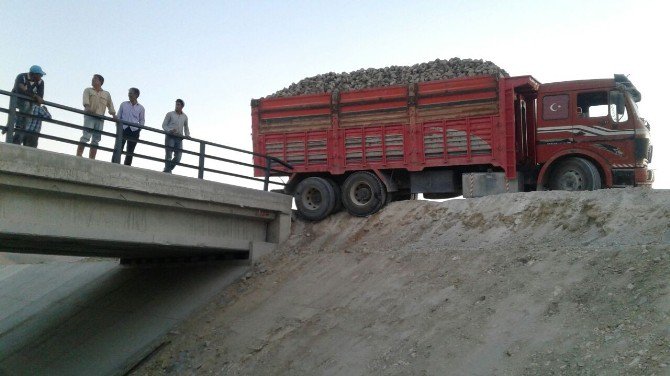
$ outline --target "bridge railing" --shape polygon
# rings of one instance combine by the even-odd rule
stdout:
[[[200,139],[188,137],[181,137],[187,140],[199,144],[199,151],[192,151],[184,148],[175,150],[181,150],[183,154],[198,156],[198,165],[180,162],[176,165],[197,170],[199,180],[204,178],[204,172],[219,174],[264,183],[264,191],[268,190],[270,184],[285,185],[285,183],[269,179],[275,174],[285,174],[285,172],[272,168],[272,165],[281,165],[292,170],[291,165],[278,158]],[[98,145],[94,147],[112,153],[112,163],[120,163],[122,155],[129,155],[134,157],[163,163],[166,159],[138,153],[123,151],[122,144],[124,138],[123,133],[123,124],[155,133],[164,135],[169,134],[163,130],[120,120],[105,116],[92,114],[88,112],[53,102],[44,101],[44,105],[69,112],[94,117],[115,123],[115,133],[92,129],[61,120],[41,118],[29,113],[19,113],[16,109],[16,104],[19,99],[27,100],[32,102],[31,98],[20,94],[0,90],[0,94],[9,97],[9,108],[0,107],[0,113],[8,113],[8,120],[6,125],[0,125],[0,129],[6,133],[4,142],[11,143],[16,132],[38,135],[40,139],[48,139],[63,143],[84,146],[91,146],[79,141],[38,132],[32,132],[25,130],[15,130],[15,121],[18,115],[29,119],[38,118],[43,122],[51,123],[61,127],[87,131],[91,133],[114,139],[114,148]],[[262,170],[266,173],[263,179],[214,168],[207,167],[206,161],[218,161]],[[267,163],[263,166],[244,162],[207,153],[207,148],[216,148],[225,150],[230,152],[263,157]],[[125,138],[131,141],[165,150],[165,145],[143,139]]]

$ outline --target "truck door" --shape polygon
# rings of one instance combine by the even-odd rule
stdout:
[[[626,110],[625,95],[621,92],[617,90],[598,90],[600,91],[583,92],[577,93],[576,98],[577,105],[575,109],[573,127],[573,132],[576,142],[584,142],[605,141],[620,138],[626,138],[634,136],[634,130],[632,122],[628,121],[628,111]]]

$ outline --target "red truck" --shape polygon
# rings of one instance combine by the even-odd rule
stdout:
[[[367,217],[391,201],[411,199],[421,192],[426,198],[475,197],[499,193],[538,190],[591,190],[603,188],[631,186],[650,186],[653,181],[653,171],[647,168],[652,153],[649,124],[639,115],[636,104],[642,96],[626,76],[616,74],[612,79],[595,79],[541,84],[531,76],[506,77],[480,76],[342,92],[252,100],[252,134],[254,151],[280,158],[293,166],[292,170],[276,165],[271,166],[290,177],[283,192],[293,195],[300,215],[308,220],[320,220],[344,206],[350,214]],[[254,164],[265,165],[265,159],[257,157]],[[265,172],[258,168],[254,173],[260,177]]]

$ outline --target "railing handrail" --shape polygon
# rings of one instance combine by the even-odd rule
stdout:
[[[117,133],[112,133],[101,130],[96,132],[105,136],[120,138],[119,130],[122,129],[121,124],[147,130],[151,132],[183,138],[200,144],[200,153],[184,149],[179,149],[184,153],[199,156],[203,165],[203,156],[216,160],[264,170],[267,172],[264,180],[238,174],[225,172],[199,166],[194,166],[182,163],[180,165],[191,168],[199,169],[199,178],[203,178],[201,174],[205,171],[224,174],[241,178],[265,182],[264,190],[268,190],[268,184],[286,185],[282,183],[269,181],[271,172],[282,173],[286,172],[271,168],[271,163],[276,162],[289,169],[294,169],[290,164],[276,157],[233,147],[201,139],[171,134],[161,129],[138,124],[103,115],[96,114],[72,107],[53,102],[43,100],[44,105],[87,116],[94,117],[112,122],[117,124]],[[264,158],[266,162],[265,166],[247,163],[205,154],[203,145],[208,145],[232,151]],[[81,130],[87,129],[85,127],[55,119],[40,119],[43,121]],[[21,94],[0,89],[0,94],[10,97],[10,107],[12,97],[34,102],[31,97]],[[48,136],[43,134],[40,136],[50,139],[68,143],[78,144],[80,143],[54,136]],[[135,142],[157,147],[165,146],[149,141],[137,139]],[[160,159],[140,154],[130,153],[149,160],[160,161]],[[103,147],[98,145],[99,149],[116,153],[116,148]],[[0,112],[12,115],[12,109],[0,108]],[[37,116],[27,113],[22,113],[21,116],[33,118]],[[118,155],[125,154],[129,154],[120,150]],[[0,125],[0,129],[8,128]],[[28,131],[22,131],[26,133],[33,133]]]
[[[106,120],[112,122],[116,122],[130,126],[155,132],[167,135],[172,135],[158,128],[144,126],[137,123],[128,122],[103,115],[94,114],[83,110],[71,107],[57,103],[43,100],[44,104],[53,107],[81,114]],[[262,154],[217,143],[192,137],[177,136],[179,137],[190,140],[194,142],[202,142],[209,145],[229,150],[243,153],[265,158],[270,157],[275,162],[279,163],[287,168],[292,169],[291,165],[274,156],[269,156]],[[26,100],[33,101],[31,97],[22,94],[10,92],[0,89],[0,94],[17,97]]]

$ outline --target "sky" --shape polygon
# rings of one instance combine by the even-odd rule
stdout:
[[[183,98],[192,136],[251,151],[251,128],[250,101],[270,94],[306,77],[328,72],[348,72],[364,68],[380,68],[393,65],[408,65],[453,57],[490,60],[512,75],[531,75],[542,83],[580,79],[611,78],[616,73],[626,74],[641,92],[640,112],[651,124],[654,157],[650,167],[656,171],[655,189],[670,189],[670,127],[663,118],[663,98],[670,81],[665,73],[669,27],[665,14],[666,5],[660,1],[448,1],[302,1],[146,1],[27,1],[0,0],[4,20],[0,40],[4,52],[0,61],[0,89],[11,91],[15,77],[35,63],[45,69],[45,100],[80,108],[82,92],[97,72],[105,77],[104,89],[110,92],[117,108],[127,97],[128,87],[138,87],[141,92],[139,101],[146,109],[146,125],[159,128],[166,113],[174,109],[175,98]],[[75,147],[42,139],[39,148],[73,154]],[[76,140],[81,132],[63,130],[45,122],[42,131]],[[258,188],[263,184],[206,174],[205,178]],[[53,110],[54,118],[81,124],[81,116]],[[161,157],[163,151],[139,144],[135,152]],[[221,165],[211,166],[251,176],[251,169]],[[160,170],[161,164],[135,159],[135,166]],[[249,157],[210,150],[214,154],[251,162]],[[143,131],[141,138],[160,143],[163,137]],[[196,172],[178,166],[174,173],[195,177]],[[109,160],[111,155],[100,151],[98,159]],[[185,142],[185,148],[197,150],[196,144]],[[6,108],[7,98],[0,95],[0,104]],[[196,163],[194,159],[185,156],[183,162]],[[109,122],[105,130],[114,130]],[[111,139],[101,144],[111,146]]]

